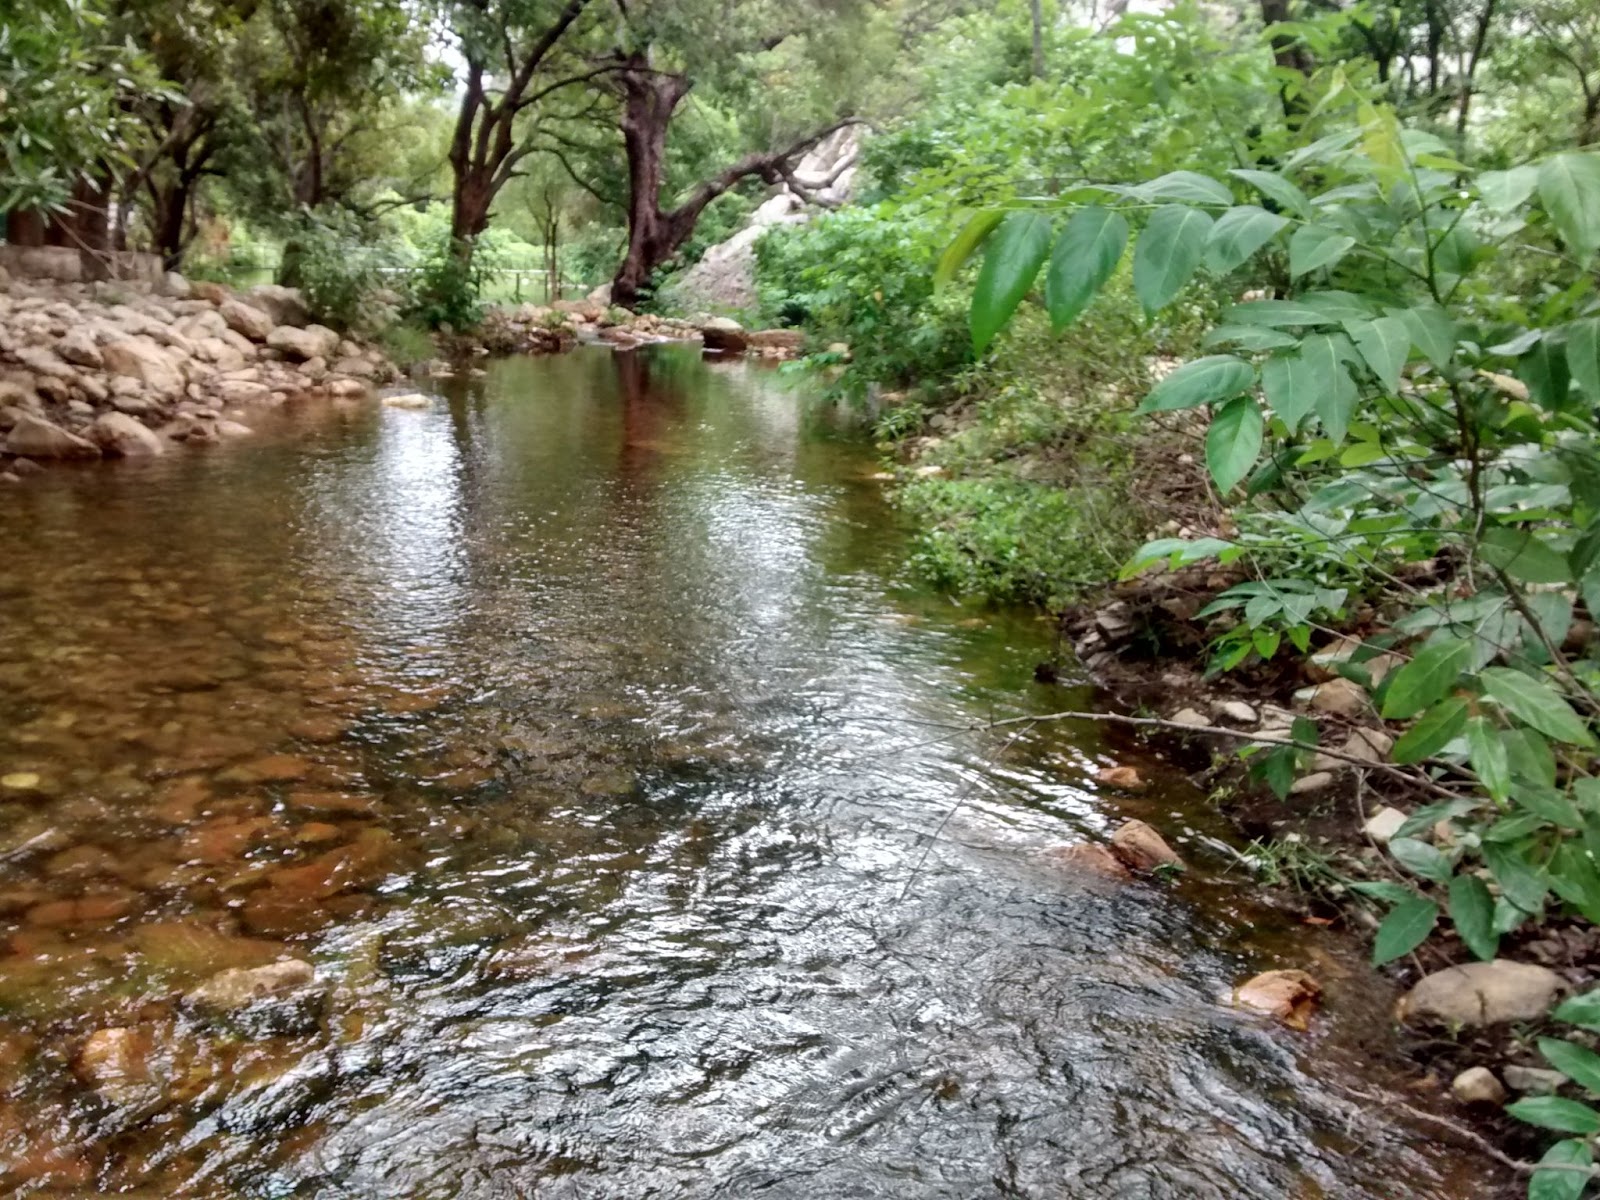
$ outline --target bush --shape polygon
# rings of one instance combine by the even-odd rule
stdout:
[[[399,248],[339,215],[308,214],[285,242],[279,280],[302,291],[309,311],[319,321],[338,329],[373,332],[384,327],[393,316],[393,305],[385,302],[403,261]]]
[[[466,248],[446,236],[436,243],[422,262],[413,280],[412,296],[407,315],[430,329],[466,330],[475,328],[482,322],[484,310],[481,298],[494,257],[492,247],[482,244]]]
[[[946,238],[941,220],[880,206],[834,212],[806,225],[774,228],[757,242],[758,285],[763,311],[783,324],[806,324],[820,342],[843,341],[851,347],[851,380],[857,387],[869,380],[900,388],[928,379],[941,381],[973,361],[963,299],[934,293],[933,268]]]

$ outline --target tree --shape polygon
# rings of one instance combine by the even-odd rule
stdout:
[[[786,52],[812,74],[819,90],[799,106],[804,116],[826,107],[848,110],[848,98],[817,103],[831,80],[820,68],[834,39],[848,35],[852,16],[866,11],[860,5],[752,4],[734,20],[725,6],[708,3],[654,4],[647,2],[618,5],[624,15],[615,52],[603,62],[603,80],[617,98],[616,117],[627,165],[627,246],[612,282],[612,301],[627,308],[636,304],[649,279],[687,242],[707,205],[746,179],[755,178],[769,184],[787,183],[803,196],[807,190],[794,173],[800,159],[827,137],[855,119],[847,116],[818,122],[807,132],[783,138],[764,112],[746,136],[780,148],[749,151],[730,165],[704,172],[692,185],[673,191],[668,171],[668,137],[683,102],[702,77],[716,96],[752,101],[769,69],[781,60],[766,57]]]
[[[117,37],[102,8],[89,0],[41,0],[31,8],[28,20],[9,25],[0,41],[0,208],[7,216],[7,240],[24,244],[54,243],[98,248],[105,239],[96,236],[96,217],[104,230],[104,199],[110,179],[129,168],[144,132],[128,111],[131,105],[150,98],[175,99],[150,59]]]
[[[459,255],[470,256],[473,241],[486,229],[494,200],[533,149],[523,115],[559,90],[595,77],[604,71],[575,62],[558,53],[593,0],[461,0],[450,7],[451,26],[467,68],[449,156],[453,178],[451,236]]]

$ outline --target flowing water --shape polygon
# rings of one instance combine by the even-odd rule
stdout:
[[[1348,1089],[1374,1086],[1388,1051],[1384,997],[1343,939],[1275,912],[1211,869],[1177,883],[1119,885],[1074,874],[1047,851],[1143,814],[1203,862],[1204,799],[1156,760],[1140,762],[1160,785],[1135,802],[1098,792],[1092,774],[1120,757],[1097,729],[1048,724],[952,735],[955,727],[1091,702],[1084,689],[1033,684],[1050,632],[1028,616],[975,615],[916,588],[860,431],[753,366],[708,364],[682,349],[505,361],[423,413],[352,404],[291,409],[243,444],[37,478],[0,496],[0,1183],[10,1193],[232,1197],[1464,1197],[1479,1194],[1484,1167],[1365,1114]],[[319,1000],[219,1016],[180,999],[216,972],[294,956],[316,965]],[[1331,999],[1309,1035],[1232,1012],[1218,999],[1247,974],[1274,965],[1312,966]],[[108,1059],[89,1038],[124,1029]]]

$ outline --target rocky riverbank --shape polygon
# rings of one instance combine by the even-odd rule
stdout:
[[[250,407],[280,405],[303,395],[358,398],[399,374],[380,351],[313,322],[297,290],[268,285],[237,293],[213,283],[193,283],[170,273],[158,283],[107,281],[89,284],[0,279],[0,480],[13,482],[41,462],[161,454],[173,443],[204,443],[247,434]]]

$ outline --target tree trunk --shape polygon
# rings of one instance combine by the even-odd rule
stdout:
[[[90,280],[107,278],[111,275],[109,252],[111,248],[110,209],[112,182],[109,171],[81,179],[73,193],[73,222],[83,278]]]
[[[1496,6],[1497,0],[1485,0],[1485,5],[1477,25],[1473,43],[1463,74],[1456,125],[1459,147],[1464,153],[1469,112],[1477,67],[1484,49]]]
[[[1289,34],[1276,33],[1270,38],[1276,66],[1305,75],[1310,73],[1312,64],[1304,49]],[[1289,21],[1291,17],[1289,0],[1260,0],[1260,9],[1264,25],[1271,26]],[[1280,99],[1286,117],[1292,120],[1304,115],[1306,107],[1303,97],[1291,95],[1286,87],[1280,90]]]
[[[632,309],[656,268],[677,249],[694,225],[674,239],[673,218],[661,210],[660,197],[666,150],[666,139],[674,111],[692,85],[685,76],[653,71],[642,52],[629,56],[628,69],[621,74],[623,98],[621,124],[628,167],[629,196],[627,249],[612,283],[612,303]]]
[[[38,247],[44,245],[45,221],[42,214],[34,210],[21,210],[13,209],[6,214],[6,239],[9,244],[22,247]]]

